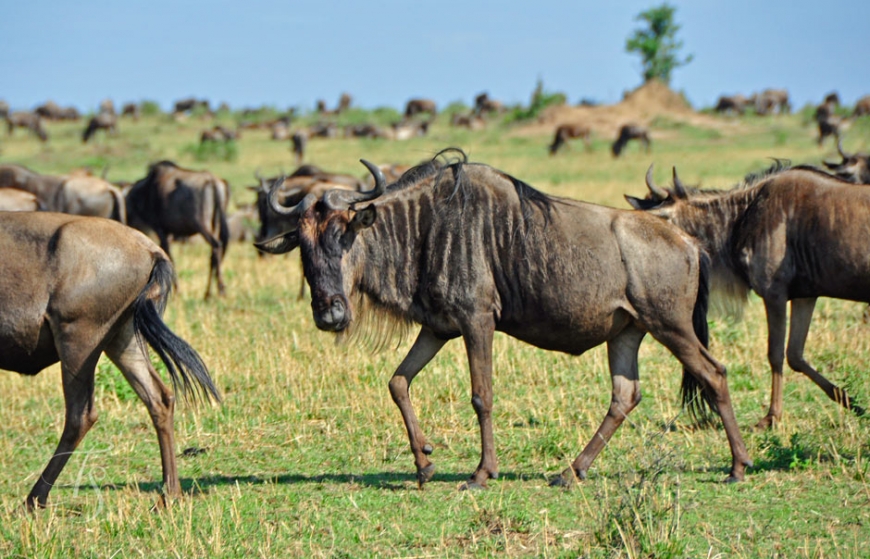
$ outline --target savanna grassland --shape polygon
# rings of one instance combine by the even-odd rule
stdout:
[[[412,395],[423,429],[434,446],[435,478],[421,491],[417,489],[413,461],[400,415],[387,391],[387,381],[413,341],[413,333],[380,352],[361,344],[336,345],[332,335],[315,330],[307,300],[296,299],[301,277],[298,256],[259,258],[250,245],[232,245],[225,261],[227,297],[204,302],[208,255],[202,243],[173,246],[180,287],[166,311],[166,323],[201,352],[223,394],[223,405],[197,408],[180,401],[176,413],[177,453],[185,497],[159,513],[150,511],[159,498],[161,473],[156,438],[144,407],[107,359],[98,366],[96,404],[101,417],[70,461],[49,498],[49,508],[29,516],[21,503],[55,447],[64,415],[58,367],[34,377],[0,375],[0,556],[7,557],[515,557],[869,557],[870,545],[870,422],[838,407],[805,377],[786,372],[784,423],[770,432],[751,429],[767,408],[770,382],[763,307],[753,296],[741,322],[711,315],[711,352],[726,365],[737,417],[754,464],[743,483],[724,485],[731,457],[722,428],[695,429],[679,406],[680,365],[656,342],[647,338],[641,349],[642,402],[593,464],[587,480],[568,491],[549,488],[546,480],[566,467],[593,435],[609,404],[610,380],[603,346],[578,357],[549,353],[497,334],[494,351],[494,424],[501,476],[481,492],[457,492],[480,458],[478,426],[471,404],[465,351],[459,340],[449,343],[413,384]],[[546,154],[551,130],[491,123],[483,132],[454,129],[440,116],[426,137],[400,142],[346,139],[310,140],[306,160],[329,170],[364,175],[360,157],[379,163],[416,163],[451,145],[465,149],[471,160],[496,166],[545,192],[628,209],[622,194],[645,195],[644,172],[655,162],[657,182],[666,184],[673,164],[685,183],[728,188],[748,173],[766,169],[772,156],[815,165],[837,153],[831,143],[820,149],[806,112],[787,116],[731,118],[709,116],[701,124],[662,116],[652,121],[653,150],[648,155],[632,144],[620,160],[610,157],[609,136],[595,135],[591,153],[578,144],[553,158]],[[197,146],[200,131],[214,124],[198,116],[179,122],[162,114],[121,121],[119,135],[81,144],[82,123],[48,124],[51,140],[44,146],[21,131],[0,140],[0,161],[20,163],[47,174],[88,166],[116,181],[141,179],[149,162],[170,158],[186,168],[208,168],[231,182],[234,207],[252,201],[255,169],[267,175],[294,169],[288,142],[271,142],[267,130],[245,131],[229,153],[203,153]],[[822,299],[817,308],[807,348],[808,360],[866,404],[870,397],[870,326],[862,321],[862,304]],[[846,131],[845,144],[851,151],[868,149],[870,125],[865,118]]]

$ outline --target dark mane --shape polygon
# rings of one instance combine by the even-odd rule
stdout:
[[[825,177],[831,179],[835,179],[846,184],[851,184],[846,180],[830,173],[818,167],[806,164],[796,165],[792,165],[790,160],[784,159],[774,158],[774,163],[767,169],[757,172],[747,174],[741,182],[732,187],[727,189],[705,188],[684,185],[684,189],[691,195],[698,194],[708,194],[713,195],[752,188],[767,179],[787,171],[798,170],[811,172]],[[673,195],[675,191],[671,188],[664,188]]]

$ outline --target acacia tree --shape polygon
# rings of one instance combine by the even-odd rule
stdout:
[[[654,78],[660,79],[666,83],[670,82],[671,74],[674,69],[690,62],[693,58],[691,54],[682,60],[678,59],[678,51],[683,48],[683,43],[675,38],[680,26],[674,22],[674,15],[676,8],[665,3],[660,6],[652,8],[636,16],[635,20],[646,22],[646,27],[635,31],[628,39],[626,45],[626,50],[631,53],[636,52],[640,54],[642,58],[644,80],[648,81]]]

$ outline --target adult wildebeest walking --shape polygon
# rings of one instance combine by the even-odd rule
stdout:
[[[87,143],[92,136],[99,130],[104,130],[106,134],[117,135],[117,115],[113,112],[100,112],[89,120],[88,124],[83,133],[82,138],[82,143]]]
[[[562,146],[567,144],[567,140],[572,139],[581,138],[585,144],[586,151],[591,151],[591,129],[586,125],[575,123],[570,124],[561,124],[556,129],[552,144],[548,147],[550,155],[555,155]]]
[[[225,289],[221,272],[221,262],[228,245],[229,234],[226,219],[226,211],[230,190],[226,182],[207,171],[195,171],[181,168],[171,161],[162,161],[150,166],[146,177],[135,183],[126,195],[127,220],[130,226],[144,231],[153,230],[159,239],[161,248],[169,255],[169,235],[184,237],[199,234],[211,245],[210,269],[205,297],[209,298],[211,294],[212,277],[216,281],[219,294],[224,295]]]
[[[219,396],[206,367],[194,349],[170,331],[160,318],[172,286],[173,270],[167,256],[142,234],[112,221],[53,213],[28,213],[13,212],[0,214],[0,251],[4,256],[0,279],[0,368],[31,376],[60,361],[66,412],[64,427],[56,450],[25,501],[28,508],[45,506],[48,494],[71,455],[97,418],[94,402],[94,373],[101,352],[116,365],[148,409],[160,445],[165,495],[178,496],[181,491],[175,461],[173,420],[174,397],[152,365],[143,338],[164,361],[175,388],[217,400]]]
[[[611,147],[613,156],[617,158],[630,140],[639,140],[643,145],[646,152],[649,153],[651,143],[647,129],[641,126],[633,124],[626,124],[621,127],[617,138]]]
[[[728,191],[698,191],[685,188],[674,173],[674,189],[664,189],[653,184],[651,167],[646,177],[651,198],[644,200],[626,196],[630,205],[666,219],[700,240],[713,259],[713,283],[732,295],[742,305],[751,289],[764,300],[768,327],[768,358],[772,372],[772,394],[768,414],[758,422],[757,427],[766,429],[782,420],[782,379],[784,356],[791,368],[808,376],[832,399],[860,414],[865,413],[844,391],[827,380],[805,360],[804,349],[816,300],[821,297],[870,302],[870,254],[866,247],[870,226],[870,189],[851,185],[818,169],[807,167],[788,167],[778,164],[762,175],[747,177],[744,183]],[[792,305],[790,318],[787,308],[789,301]],[[788,328],[788,345],[786,350],[786,332]]]
[[[318,329],[335,332],[348,331],[361,308],[370,307],[401,322],[421,325],[417,340],[389,382],[390,391],[404,418],[421,486],[432,477],[435,468],[427,456],[433,451],[421,431],[408,394],[411,381],[451,338],[463,337],[471,370],[471,401],[480,425],[482,446],[480,463],[465,488],[485,487],[498,473],[492,426],[492,340],[497,330],[536,346],[577,355],[607,342],[613,387],[611,406],[590,443],[554,483],[567,485],[585,476],[589,466],[640,399],[637,351],[647,331],[668,348],[684,365],[684,396],[693,400],[702,385],[704,397],[720,412],[734,458],[728,480],[742,480],[749,461],[733,412],[723,367],[706,351],[706,266],[698,247],[687,235],[652,216],[548,196],[490,166],[467,163],[461,151],[461,160],[443,163],[436,158],[409,171],[388,189],[378,167],[363,161],[376,178],[376,188],[366,192],[329,191],[319,200],[309,195],[294,207],[280,207],[276,189],[270,198],[274,211],[297,217],[297,227],[257,246],[277,254],[300,246],[305,276],[311,288],[313,317]]]

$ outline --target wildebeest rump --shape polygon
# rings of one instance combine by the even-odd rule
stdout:
[[[498,473],[492,426],[492,341],[497,330],[538,347],[577,355],[607,342],[613,387],[611,405],[595,435],[569,468],[553,482],[562,485],[584,477],[590,465],[631,410],[640,402],[637,349],[648,331],[684,364],[684,396],[689,398],[704,386],[704,394],[721,415],[733,456],[729,480],[742,480],[749,461],[733,412],[723,367],[706,351],[706,297],[705,260],[691,237],[652,216],[543,195],[528,185],[486,165],[466,163],[460,151],[461,160],[442,163],[438,158],[412,169],[388,189],[376,165],[364,162],[377,179],[375,190],[362,193],[329,191],[319,200],[309,195],[292,209],[277,205],[277,191],[270,199],[276,212],[297,215],[298,227],[257,246],[267,251],[284,252],[300,246],[305,276],[311,288],[314,322],[323,331],[346,332],[358,323],[356,313],[368,306],[405,323],[420,324],[418,338],[388,384],[405,421],[421,487],[435,471],[428,457],[432,451],[419,426],[408,394],[411,381],[451,338],[463,337],[471,372],[471,401],[479,422],[482,444],[480,464],[465,487],[481,487]]]
[[[212,277],[216,281],[219,294],[226,293],[221,271],[221,262],[228,245],[229,234],[226,219],[226,211],[230,190],[226,182],[207,171],[195,171],[181,168],[171,161],[161,161],[150,166],[146,177],[136,182],[126,195],[128,225],[144,231],[152,230],[158,237],[161,248],[169,254],[169,236],[185,237],[200,234],[211,246],[210,270],[205,297],[211,296]]]
[[[13,211],[39,211],[45,209],[35,195],[29,192],[15,188],[4,187],[0,187],[0,212]]]
[[[713,284],[734,295],[738,303],[743,303],[750,289],[756,292],[764,301],[768,327],[768,357],[773,376],[771,401],[768,413],[757,426],[766,429],[782,420],[782,379],[784,356],[793,370],[804,373],[823,389],[830,398],[862,415],[864,410],[854,404],[846,392],[830,382],[808,363],[804,356],[804,349],[817,297],[825,297],[870,302],[870,253],[866,247],[870,232],[870,189],[851,185],[818,169],[803,167],[788,168],[778,165],[762,175],[747,177],[744,183],[728,191],[696,191],[685,188],[675,175],[674,189],[664,189],[654,185],[650,169],[646,181],[652,195],[646,200],[625,196],[631,205],[666,219],[699,239],[713,259]],[[787,308],[789,301],[791,305],[790,319]],[[788,343],[785,347],[787,327]]]
[[[102,217],[115,220],[126,224],[126,203],[123,195],[119,189],[104,179],[89,175],[72,175],[65,179],[56,193],[53,205],[56,211],[85,216]]]
[[[64,427],[55,452],[25,500],[28,507],[45,506],[48,494],[71,455],[97,418],[94,402],[94,374],[98,359],[103,352],[116,365],[148,409],[159,441],[165,495],[178,496],[181,491],[175,461],[173,419],[175,398],[154,369],[142,339],[148,343],[163,360],[176,389],[219,400],[218,393],[200,356],[191,346],[170,331],[160,318],[172,286],[173,269],[166,255],[145,236],[114,221],[44,212],[32,213],[0,213],[0,252],[4,255],[0,273],[0,368],[31,376],[60,361],[66,411]]]

